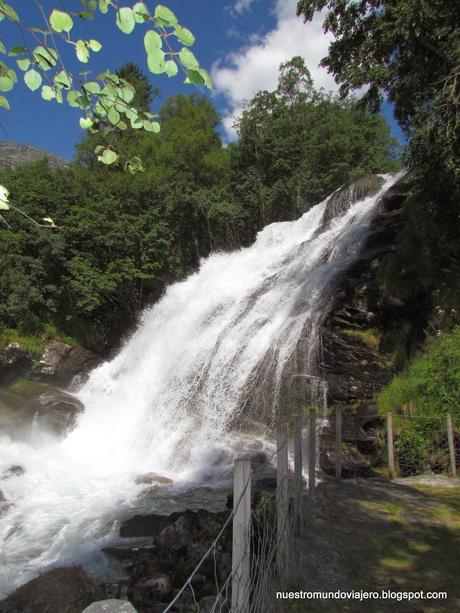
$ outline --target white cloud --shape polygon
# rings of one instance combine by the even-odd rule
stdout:
[[[236,135],[232,126],[235,119],[241,111],[245,100],[251,99],[258,90],[275,90],[277,83],[280,64],[297,55],[303,56],[310,71],[316,87],[322,87],[328,90],[337,91],[337,85],[325,69],[319,67],[319,62],[327,53],[331,35],[325,35],[322,30],[323,15],[317,14],[312,22],[304,24],[302,19],[296,17],[297,0],[275,0],[274,11],[277,21],[275,28],[254,43],[243,47],[228,56],[225,61],[214,64],[212,71],[214,85],[217,93],[225,96],[228,104],[228,111],[223,120],[224,127],[229,138],[233,140]]]
[[[254,0],[236,0],[232,10],[236,13],[240,14],[249,9]]]

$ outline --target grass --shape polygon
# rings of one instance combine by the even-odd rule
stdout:
[[[364,610],[374,613],[399,611],[432,613],[460,610],[460,588],[458,582],[458,569],[460,565],[460,480],[445,479],[441,487],[437,485],[441,481],[433,477],[433,484],[420,484],[416,481],[391,483],[378,480],[372,480],[355,483],[348,481],[338,485],[330,481],[319,485],[317,501],[314,508],[306,508],[307,524],[298,544],[300,554],[295,575],[287,589],[313,591],[357,590],[436,591],[448,591],[448,600],[408,602],[382,601],[337,601],[329,600],[279,601],[279,613],[330,612],[349,611],[359,613]]]
[[[8,344],[13,342],[17,343],[31,355],[34,360],[39,360],[43,353],[45,346],[52,342],[59,341],[71,345],[79,344],[77,340],[71,337],[61,334],[53,324],[46,324],[41,331],[33,335],[28,334],[24,334],[17,330],[5,328],[0,328],[0,351],[4,349]]]
[[[381,340],[379,332],[375,329],[372,328],[363,330],[357,329],[348,328],[341,331],[348,336],[359,338],[363,342],[369,347],[373,349],[378,349],[380,345],[380,340]]]

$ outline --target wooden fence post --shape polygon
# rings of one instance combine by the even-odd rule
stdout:
[[[247,459],[235,459],[234,468],[233,526],[232,571],[232,613],[249,613],[250,560],[250,536],[251,502],[251,462]]]
[[[309,451],[308,474],[309,480],[308,487],[310,500],[314,500],[315,496],[316,462],[316,409],[311,407],[309,415]]]
[[[452,477],[455,477],[457,473],[456,468],[456,462],[455,451],[453,430],[451,414],[449,412],[447,415],[447,429],[449,450],[450,462],[450,472]]]
[[[389,412],[386,416],[387,436],[387,442],[388,450],[387,448],[388,458],[388,473],[390,479],[394,479],[395,477],[394,449],[393,434],[392,416]]]
[[[281,576],[285,570],[288,558],[288,542],[289,508],[288,471],[288,448],[287,429],[286,424],[278,424],[277,439],[277,538],[278,544],[277,561]]]
[[[302,418],[300,414],[296,414],[294,417],[294,471],[295,475],[294,490],[294,505],[295,527],[295,532],[297,536],[300,532],[300,530],[302,523],[302,504],[301,500],[302,492]]]
[[[342,447],[341,449],[342,441],[342,409],[339,405],[336,409],[335,419],[336,417],[336,463],[335,472],[336,480],[340,483],[342,476]]]

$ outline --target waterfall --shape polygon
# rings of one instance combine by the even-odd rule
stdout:
[[[334,279],[356,259],[367,236],[377,199],[399,177],[382,175],[381,187],[372,195],[340,207],[339,217],[327,216],[328,198],[296,221],[271,224],[259,233],[253,246],[230,253],[215,253],[201,263],[200,270],[183,281],[170,286],[159,303],[144,312],[137,329],[116,358],[98,367],[77,394],[85,407],[76,426],[64,440],[42,435],[34,442],[3,435],[0,439],[0,471],[16,463],[25,467],[25,474],[0,483],[10,507],[0,516],[1,559],[0,592],[6,593],[49,565],[82,560],[108,539],[115,529],[114,521],[122,511],[132,507],[143,486],[135,484],[135,476],[152,470],[174,479],[174,489],[201,482],[217,483],[229,466],[228,456],[235,447],[239,425],[255,409],[255,398],[263,394],[266,417],[275,413],[286,369],[295,354],[300,339],[305,348],[302,371],[314,374],[318,351],[318,329],[334,290]]]

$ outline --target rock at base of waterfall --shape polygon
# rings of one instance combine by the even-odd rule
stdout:
[[[12,478],[15,477],[23,475],[25,473],[25,469],[23,466],[19,465],[12,465],[2,472],[0,476],[0,480],[7,480]]]
[[[134,607],[129,601],[116,599],[110,599],[106,600],[103,600],[93,603],[84,609],[83,613],[137,613],[137,611]]]
[[[103,596],[100,589],[79,566],[54,569],[43,573],[39,576],[29,581],[17,589],[0,603],[0,611],[6,613],[36,613],[44,611],[48,613],[79,613],[94,601],[100,600]]]
[[[25,349],[15,342],[10,342],[3,351],[0,352],[0,384],[7,384],[22,376],[31,368],[32,362],[31,358]]]
[[[173,483],[173,480],[164,476],[151,472],[149,473],[141,474],[136,477],[135,482],[137,484],[152,484],[156,483],[164,485]]]
[[[79,375],[83,375],[96,366],[98,362],[98,358],[90,351],[79,345],[72,346],[62,342],[57,341],[48,344],[45,348],[38,365],[33,372],[33,376],[41,379],[50,380],[64,384],[70,383],[74,376]]]
[[[171,596],[172,592],[172,586],[170,578],[166,575],[162,574],[158,574],[143,580],[136,582],[133,588],[133,600],[136,602],[143,602],[151,600],[158,600],[163,601]]]

